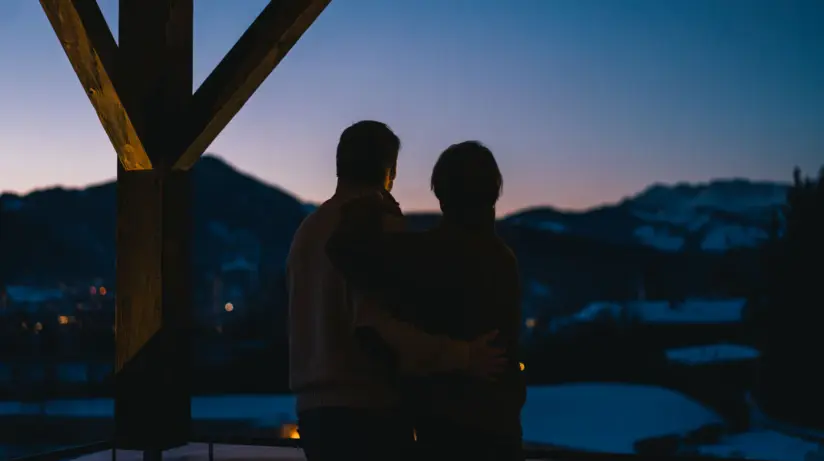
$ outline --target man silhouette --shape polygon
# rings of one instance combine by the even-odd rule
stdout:
[[[384,123],[362,120],[342,132],[337,149],[337,187],[334,195],[305,219],[295,234],[287,261],[290,337],[290,387],[296,396],[300,435],[305,454],[309,461],[323,461],[331,459],[398,460],[408,457],[413,439],[412,423],[401,410],[399,394],[394,377],[395,372],[425,374],[440,371],[455,371],[484,375],[496,372],[501,365],[500,350],[488,345],[489,334],[471,342],[453,340],[445,336],[428,335],[392,318],[384,307],[352,287],[332,265],[325,252],[326,242],[339,222],[341,206],[364,196],[394,202],[389,194],[395,179],[400,140]],[[380,224],[390,229],[402,228],[397,212]]]

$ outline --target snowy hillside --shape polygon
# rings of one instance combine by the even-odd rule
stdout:
[[[622,244],[640,244],[668,252],[691,250],[719,252],[735,248],[753,248],[767,239],[772,221],[786,201],[787,185],[767,182],[754,182],[736,179],[715,181],[705,184],[653,185],[635,196],[629,197],[615,204],[580,213],[566,213],[548,208],[536,208],[517,213],[506,218],[505,222],[550,232],[575,234]]]

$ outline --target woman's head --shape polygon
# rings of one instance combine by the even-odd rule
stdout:
[[[431,188],[441,204],[441,208],[444,213],[461,210],[476,210],[493,209],[502,192],[503,181],[501,173],[493,154],[487,147],[477,141],[467,141],[450,146],[440,156],[433,169],[431,180]]]

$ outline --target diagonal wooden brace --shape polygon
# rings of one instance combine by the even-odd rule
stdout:
[[[194,94],[186,121],[187,125],[182,132],[182,154],[174,164],[174,168],[185,170],[191,168],[217,136],[237,113],[261,84],[331,1],[327,0],[271,0],[266,7]]]
[[[117,51],[117,45],[95,0],[41,0],[41,4],[55,32],[116,151],[123,168],[127,170],[147,170],[153,168],[149,157],[126,109],[123,104],[114,79]]]

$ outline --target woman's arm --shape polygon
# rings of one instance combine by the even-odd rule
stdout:
[[[394,201],[387,202],[377,195],[354,200],[343,207],[340,222],[327,243],[327,253],[332,263],[357,290],[354,296],[355,305],[354,326],[357,335],[367,342],[369,347],[378,351],[385,349],[376,343],[386,344],[401,374],[423,375],[440,372],[458,371],[485,377],[497,369],[502,351],[489,345],[495,335],[487,335],[472,342],[456,340],[440,335],[432,335],[403,320],[414,316],[398,314],[399,309],[410,304],[397,300],[408,300],[415,295],[416,288],[410,282],[410,272],[415,270],[416,264],[411,257],[421,252],[416,235],[403,232],[402,214]]]

